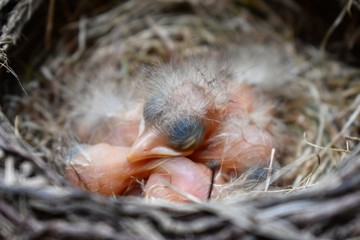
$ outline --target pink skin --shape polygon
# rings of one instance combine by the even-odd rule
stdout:
[[[106,143],[117,146],[125,146],[130,147],[134,141],[137,136],[139,130],[140,120],[124,121],[120,119],[114,118],[109,118],[96,128],[89,141],[90,144]]]
[[[228,129],[225,131],[234,133],[219,139],[214,138],[206,147],[197,151],[189,157],[195,161],[201,163],[206,163],[213,159],[218,159],[221,163],[221,171],[224,175],[239,172],[247,168],[259,165],[267,165],[270,158],[272,148],[276,146],[273,139],[267,131],[260,129],[255,125],[244,120],[235,125],[227,125]],[[234,128],[233,132],[230,128]]]
[[[125,146],[130,147],[134,141],[137,136],[139,130],[140,120],[138,119],[129,120],[125,120],[119,117],[108,117],[106,118],[100,120],[102,121],[90,122],[82,121],[81,124],[78,122],[75,128],[80,141],[82,143],[92,144],[105,143],[118,146]]]
[[[205,165],[213,159],[220,160],[220,174],[225,177],[235,175],[247,168],[255,166],[268,164],[271,151],[276,145],[267,128],[272,115],[270,106],[264,104],[256,105],[257,93],[248,85],[244,85],[234,91],[231,101],[220,109],[210,113],[220,119],[216,121],[208,121],[207,126],[209,132],[206,136],[204,142],[193,152],[178,153],[168,145],[166,137],[147,131],[153,135],[137,136],[141,120],[127,121],[117,117],[104,119],[96,126],[80,125],[77,130],[82,141],[93,145],[76,154],[65,171],[65,176],[74,185],[87,190],[105,195],[144,195],[150,199],[158,199],[176,202],[186,202],[191,201],[186,197],[187,193],[203,201],[207,198],[210,187],[211,170]],[[138,189],[137,181],[147,181],[142,189]],[[221,177],[216,180],[216,184],[224,184],[225,180]],[[216,187],[212,195],[216,196]],[[131,155],[129,153],[131,145]]]
[[[136,184],[136,180],[148,179],[143,190],[147,198],[164,200],[176,202],[186,202],[191,201],[181,193],[192,195],[201,200],[206,200],[210,186],[211,171],[205,165],[192,162],[189,158],[182,157],[144,161],[133,163],[128,162],[126,157],[130,148],[113,146],[106,144],[97,144],[90,146],[79,152],[70,160],[71,162],[65,170],[65,175],[69,182],[73,185],[89,191],[98,193],[107,196],[127,194],[127,190]],[[169,183],[180,191],[178,192],[167,186]],[[223,183],[221,178],[216,181],[217,185]]]
[[[133,181],[132,176],[139,178],[147,177],[150,171],[151,166],[156,163],[148,163],[144,162],[138,163],[129,163],[126,158],[129,148],[127,147],[116,147],[103,143],[90,146],[78,152],[75,156],[70,159],[70,163],[65,170],[65,176],[69,182],[76,186],[92,192],[97,192],[103,195],[122,195]]]
[[[232,98],[225,105],[220,108],[215,108],[210,112],[205,124],[207,131],[204,141],[200,143],[198,148],[194,150],[181,152],[174,149],[168,144],[167,136],[161,132],[157,133],[151,129],[144,129],[135,140],[128,156],[128,161],[135,162],[151,159],[185,156],[195,162],[205,164],[214,159],[219,160],[221,164],[221,173],[225,175],[236,175],[248,168],[260,165],[268,165],[271,154],[271,150],[277,146],[268,129],[272,118],[272,105],[260,99],[261,95],[250,85],[244,84],[233,89]]]
[[[170,158],[154,169],[148,180],[144,190],[146,197],[152,199],[159,199],[174,202],[192,202],[186,195],[191,195],[201,200],[207,199],[210,188],[212,173],[210,169],[203,164],[196,163],[185,157],[176,157],[174,158]],[[221,177],[216,179],[215,184],[216,185],[225,183]],[[217,191],[215,187],[212,196],[215,196]]]

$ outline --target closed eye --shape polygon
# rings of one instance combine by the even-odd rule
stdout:
[[[205,129],[204,123],[195,117],[183,117],[174,121],[170,124],[167,132],[170,143],[171,146],[178,150],[182,151],[194,150],[202,141],[204,137]]]

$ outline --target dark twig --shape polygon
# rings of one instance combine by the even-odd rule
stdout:
[[[213,189],[215,178],[216,173],[218,170],[220,166],[220,164],[218,160],[211,160],[208,164],[209,169],[210,167],[211,173],[211,179],[208,195],[207,200],[209,201],[211,198],[211,196]]]

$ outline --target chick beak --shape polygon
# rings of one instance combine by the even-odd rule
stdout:
[[[173,149],[167,145],[166,137],[159,134],[155,134],[152,130],[145,129],[135,140],[127,156],[127,160],[130,162],[134,162],[147,159],[157,158],[161,158],[179,156],[187,156],[193,152],[183,152],[177,151]]]

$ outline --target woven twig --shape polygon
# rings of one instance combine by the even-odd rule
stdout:
[[[8,184],[0,182],[0,215],[3,221],[0,234],[5,237],[16,236],[28,239],[46,238],[74,238],[120,239],[129,237],[143,239],[178,239],[187,238],[208,239],[225,239],[245,237],[285,239],[345,238],[359,235],[360,209],[360,145],[345,159],[337,171],[329,175],[315,187],[303,191],[299,190],[287,195],[271,192],[266,192],[248,196],[244,196],[236,200],[217,202],[217,201],[194,204],[184,204],[148,203],[144,200],[133,198],[105,198],[58,184],[55,170],[48,169],[43,162],[26,149],[3,118],[1,118],[0,133],[0,147],[8,157],[3,161],[9,161],[9,155],[17,159],[18,164],[28,162],[38,167],[37,174],[48,176],[50,184],[43,186],[27,186],[18,183]]]
[[[308,171],[296,173],[303,176],[301,181],[309,181],[313,185],[305,189],[296,187],[292,190],[243,193],[238,196],[220,201],[201,202],[196,204],[184,204],[152,203],[142,199],[126,197],[106,198],[70,187],[53,167],[51,154],[39,153],[19,137],[18,129],[14,129],[1,113],[0,122],[0,238],[11,239],[17,238],[24,239],[151,239],[261,239],[265,238],[280,239],[342,239],[360,236],[360,146],[339,151],[329,150],[324,142],[331,142],[334,137],[352,139],[351,143],[358,143],[356,132],[358,128],[357,112],[359,100],[356,96],[359,88],[355,77],[328,72],[336,77],[329,78],[324,74],[317,78],[330,79],[327,85],[317,82],[300,82],[295,90],[301,89],[306,94],[300,96],[296,90],[286,98],[290,106],[283,111],[291,109],[290,116],[286,121],[291,122],[296,117],[301,130],[305,129],[309,132],[316,132],[318,138],[312,143],[307,135],[299,149],[299,155],[303,154],[310,170],[318,161],[320,166],[307,177]],[[113,64],[117,66],[119,55],[100,54],[115,42],[125,44],[125,50],[116,48],[123,58],[120,65],[125,66],[132,61],[145,62],[152,58],[148,52],[154,51],[165,58],[177,51],[198,50],[201,44],[226,45],[223,33],[238,29],[254,31],[247,21],[241,22],[234,12],[234,18],[221,16],[229,21],[222,25],[209,16],[222,15],[217,11],[212,12],[214,1],[169,1],[159,0],[156,7],[153,1],[127,1],[121,4],[114,0],[112,8],[106,12],[67,26],[67,30],[79,28],[78,49],[72,56],[61,55],[50,58],[40,71],[46,77],[46,89],[39,88],[33,91],[33,96],[23,101],[32,106],[23,114],[29,130],[24,132],[26,140],[47,139],[41,148],[51,152],[49,141],[54,141],[49,134],[59,130],[56,125],[67,110],[57,107],[62,105],[61,83],[56,77],[73,78],[83,66],[89,65],[88,70],[102,62],[107,65]],[[7,62],[5,51],[19,40],[22,30],[32,13],[44,0],[31,1],[25,0],[13,1],[0,1],[0,8],[7,16],[1,30],[0,45],[0,61]],[[317,68],[310,67],[298,75],[314,79],[319,76]],[[335,170],[322,179],[324,174],[334,168],[333,163],[338,162],[342,152],[352,151]],[[165,14],[168,9],[180,8],[177,18]],[[74,50],[77,37],[71,36],[72,42],[61,45]],[[85,48],[94,41],[98,51]],[[122,73],[115,73],[127,80],[127,67]],[[309,155],[309,148],[318,147],[318,152]],[[320,89],[325,85],[327,89],[319,96]],[[95,59],[82,59],[87,54]],[[336,143],[334,149],[339,150],[340,143]],[[337,95],[345,102],[340,105]],[[84,77],[94,75],[90,70]],[[260,6],[264,1],[253,1]],[[196,15],[187,14],[187,8]],[[308,70],[313,71],[315,75],[307,74]],[[277,18],[277,27],[282,24]],[[54,108],[57,116],[52,116]],[[39,122],[31,122],[32,117]],[[80,64],[72,69],[74,63]],[[329,108],[336,103],[338,107]],[[329,118],[333,123],[327,125]],[[109,7],[100,8],[99,12]],[[338,110],[338,114],[330,115]],[[342,134],[337,134],[343,128]],[[265,34],[260,37],[266,39]]]

